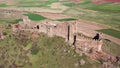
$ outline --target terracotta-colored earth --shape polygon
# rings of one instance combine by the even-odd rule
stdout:
[[[79,4],[81,1],[82,0],[72,0],[74,3]]]
[[[9,5],[17,4],[20,3],[14,0],[0,0],[0,3],[5,3]]]
[[[34,33],[33,35],[32,33],[32,38],[38,38],[39,36],[39,35]]]

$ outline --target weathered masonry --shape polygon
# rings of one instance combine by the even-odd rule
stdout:
[[[51,37],[54,36],[60,36],[64,38],[65,38],[65,40],[74,45],[76,50],[74,50],[78,53],[88,53],[92,50],[95,51],[99,51],[99,52],[103,50],[101,50],[102,44],[102,40],[98,39],[99,40],[95,40],[91,38],[86,38],[82,36],[78,36],[78,32],[79,28],[77,25],[79,24],[79,21],[62,22],[56,21],[44,20],[46,21],[36,22],[32,21],[26,16],[23,17],[23,22],[19,22],[18,24],[14,24],[12,25],[13,27],[13,32],[16,33],[21,30],[40,33],[42,32],[45,33],[49,36]]]

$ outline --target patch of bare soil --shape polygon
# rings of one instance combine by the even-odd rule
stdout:
[[[18,4],[18,2],[14,0],[0,0],[0,3],[5,3],[9,5]]]
[[[69,7],[63,5],[59,2],[55,2],[57,3],[52,3],[50,6],[49,4],[50,8],[55,9],[61,9],[59,10],[63,11],[69,8]]]
[[[97,30],[106,29],[107,27],[107,26],[100,24],[96,23],[92,23],[91,21],[91,23],[86,21],[80,21],[79,19],[79,23],[78,26],[83,28],[87,28],[91,30]]]
[[[82,0],[71,0],[76,4],[77,4],[81,3]]]
[[[68,18],[70,17],[59,13],[51,13],[39,12],[41,13],[36,13],[39,14],[49,19],[59,19]]]

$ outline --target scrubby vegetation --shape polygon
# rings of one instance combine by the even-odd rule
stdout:
[[[120,56],[120,45],[116,44],[109,40],[105,39],[104,41],[103,48],[102,46],[103,51],[107,53],[112,55],[116,55]]]
[[[4,4],[0,4],[0,7],[7,7],[9,5]]]
[[[19,21],[23,21],[23,19],[18,19],[14,20],[0,20],[0,24],[15,24],[21,22]]]
[[[53,37],[49,37],[46,35],[41,33],[41,34],[38,35],[41,37],[36,38],[32,38],[28,39],[28,38],[17,35],[16,36],[10,35],[13,33],[9,33],[12,30],[7,30],[8,34],[7,35],[6,39],[0,41],[0,53],[1,51],[0,58],[0,67],[3,68],[5,67],[6,68],[10,67],[15,68],[15,67],[30,68],[83,68],[87,67],[92,68],[100,67],[100,64],[97,62],[84,55],[82,56],[80,56],[75,53],[74,54],[74,49],[65,42],[64,38],[59,37],[57,36]],[[79,65],[79,63],[80,59],[84,59],[86,61],[85,65]],[[29,35],[31,34],[28,31]]]
[[[81,56],[75,53],[74,52],[74,48],[68,45],[64,38],[56,36],[54,37],[49,37],[46,35],[41,33],[38,38],[30,38],[22,37],[18,35],[12,35],[12,29],[6,28],[4,28],[4,32],[2,33],[7,37],[3,40],[0,40],[0,68],[99,68],[101,64],[98,62],[89,58],[90,57],[84,56],[86,55]],[[98,5],[92,4],[91,5],[90,0],[85,0],[87,1],[80,4],[74,4],[70,2],[65,2],[64,5],[71,7],[62,13],[64,13],[64,14],[72,17],[73,18],[59,19],[57,20],[60,21],[70,21],[78,19],[80,19],[97,22],[100,23],[111,26],[113,28],[120,29],[120,12],[119,14],[120,9],[120,5],[115,4],[111,3],[102,4]],[[18,5],[14,5],[14,6],[21,7],[45,7],[53,3],[59,1],[57,0],[49,0],[45,2],[40,2],[39,0],[33,1],[35,0],[17,0],[21,3],[18,3]],[[120,46],[114,43],[109,40],[104,40],[104,45],[102,48],[104,52],[115,55],[120,55]],[[115,37],[120,38],[120,31],[118,31],[111,29],[106,29],[102,30],[99,30],[99,31]],[[47,19],[41,15],[30,13],[26,14],[23,14],[29,17],[29,19],[33,20],[34,21],[39,21]],[[21,19],[18,19],[14,20],[0,20],[0,24],[14,24],[19,22],[20,21],[24,21]],[[85,65],[80,65],[79,62],[82,59],[86,60],[85,61]],[[4,4],[0,4],[0,7],[6,7],[9,5]],[[30,33],[24,33],[28,36],[30,36],[32,34]]]

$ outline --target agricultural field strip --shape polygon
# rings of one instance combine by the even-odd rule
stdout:
[[[39,13],[35,12],[37,14],[39,14],[49,19],[59,19],[70,18],[69,16],[59,13],[55,13],[43,12],[37,12]]]
[[[120,22],[120,15],[119,17],[120,13],[116,13],[118,12],[114,13],[104,12],[87,9],[85,9],[81,8],[83,9],[79,8],[71,8],[69,9],[65,11],[64,10],[64,14],[75,18],[89,21],[93,21],[97,23],[101,23],[109,26],[112,28],[118,29],[119,30],[120,29],[120,25],[119,20]]]
[[[13,10],[20,11],[33,12],[43,12],[56,13],[63,13],[63,10],[56,9],[54,10],[55,9],[45,8],[38,8],[36,7],[32,8],[34,7],[30,8],[32,7],[28,8],[23,7],[21,8],[13,8],[15,7],[5,8],[1,7],[0,10],[11,10],[12,11]]]

